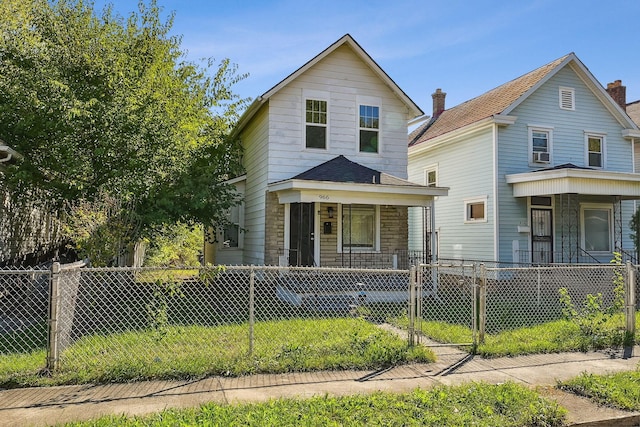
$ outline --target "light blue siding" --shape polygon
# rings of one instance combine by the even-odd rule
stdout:
[[[517,241],[521,249],[530,249],[530,234],[518,232],[518,226],[529,221],[526,198],[517,199],[513,197],[513,188],[505,181],[505,175],[532,171],[544,167],[549,167],[570,163],[582,167],[586,166],[586,155],[585,132],[595,132],[605,135],[605,170],[628,172],[633,171],[631,142],[623,139],[621,133],[622,127],[600,101],[570,67],[565,67],[545,83],[509,114],[517,116],[517,121],[512,125],[499,128],[498,149],[499,251],[500,261],[513,261],[513,241]],[[529,125],[552,127],[552,163],[533,168],[529,161]],[[632,202],[623,202],[622,207],[622,215],[618,221],[618,227],[623,226],[622,243],[623,248],[633,248],[629,236],[628,224],[633,211]],[[575,110],[564,110],[559,107],[559,87],[569,87],[575,89]],[[561,250],[563,238],[561,224],[562,220],[560,206],[556,206],[554,214],[555,249],[557,253]],[[612,203],[612,197],[597,201]],[[581,197],[581,202],[587,202],[589,198]]]

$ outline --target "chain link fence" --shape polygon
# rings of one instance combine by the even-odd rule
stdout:
[[[215,346],[224,346],[230,353],[250,354],[258,347],[275,339],[271,334],[295,336],[299,331],[297,322],[280,322],[275,330],[266,326],[278,321],[301,319],[316,319],[361,318],[373,323],[391,322],[407,315],[409,272],[396,270],[375,270],[262,267],[228,267],[218,269],[91,268],[60,270],[58,283],[54,288],[59,296],[56,310],[57,316],[50,359],[51,364],[63,366],[67,360],[81,358],[85,353],[90,360],[98,353],[117,360],[123,358],[139,347],[139,339],[149,340],[149,362],[167,353],[185,350],[185,337],[190,337],[187,346],[193,357],[208,357],[199,350],[207,347],[212,339],[217,340]],[[239,340],[231,331],[241,331]],[[225,330],[234,339],[225,339]]]
[[[589,300],[589,295],[594,296],[601,295],[602,299],[594,300],[603,309],[614,306],[617,286],[620,299],[624,297],[624,284],[627,274],[625,265],[547,265],[524,268],[486,268],[483,273],[486,278],[486,332],[491,334],[511,329],[536,325],[563,318],[563,309],[569,309],[568,305],[563,303],[563,298],[577,310],[583,309]],[[622,313],[622,301],[618,301],[618,311]]]
[[[248,354],[269,351],[292,351],[296,349],[270,348],[271,342],[302,335],[311,346],[317,337],[313,331],[305,331],[301,321],[330,322],[356,318],[374,325],[392,325],[413,342],[415,333],[435,337],[438,341],[456,344],[476,343],[476,330],[490,334],[560,319],[563,315],[560,288],[564,288],[575,307],[580,308],[590,295],[602,294],[602,306],[611,306],[619,295],[615,286],[634,280],[623,292],[627,298],[623,309],[628,319],[635,315],[638,291],[633,302],[628,302],[639,282],[630,276],[636,269],[618,265],[568,265],[510,268],[449,262],[425,265],[407,270],[287,267],[163,268],[86,268],[81,263],[44,269],[0,269],[0,356],[46,350],[47,364],[50,368],[62,367],[71,362],[93,363],[97,360],[125,360],[133,351],[148,351],[143,363],[151,365],[164,355],[178,352],[186,359],[204,359],[212,357],[210,349],[223,349],[230,354]],[[455,339],[447,336],[458,325],[469,333]]]
[[[47,331],[50,271],[46,269],[30,269],[13,267],[15,268],[0,268],[0,354],[17,353],[28,353],[40,350],[45,350],[47,345]]]

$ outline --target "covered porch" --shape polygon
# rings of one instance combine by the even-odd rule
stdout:
[[[527,203],[528,224],[520,230],[529,234],[528,248],[518,248],[514,258],[521,263],[545,264],[552,263],[609,263],[616,251],[624,258],[636,261],[636,248],[630,235],[632,231],[629,223],[636,209],[636,200],[640,199],[640,174],[599,170],[567,164],[548,169],[531,172],[507,175],[505,181],[513,187],[513,196]]]
[[[290,179],[270,184],[268,188],[267,205],[268,226],[265,241],[265,263],[286,266],[306,266],[397,269],[407,268],[408,228],[408,206],[432,207],[434,197],[447,195],[448,189],[417,184],[368,168],[340,156]]]

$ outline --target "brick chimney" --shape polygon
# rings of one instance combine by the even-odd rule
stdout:
[[[621,80],[617,80],[608,84],[606,89],[609,94],[613,99],[622,109],[626,111],[626,87],[622,85]]]
[[[439,88],[432,94],[433,102],[433,110],[432,117],[435,118],[439,116],[445,109],[445,101],[446,93],[442,92],[443,91]]]

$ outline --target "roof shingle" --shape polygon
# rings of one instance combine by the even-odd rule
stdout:
[[[431,120],[412,132],[409,138],[409,145],[412,146],[420,144],[428,140],[503,112],[508,107],[544,78],[568,57],[570,53],[509,82],[495,88],[477,97],[442,112],[440,116]]]
[[[293,177],[290,179],[321,181],[366,184],[391,185],[418,186],[419,185],[383,172],[378,171],[349,160],[343,156],[343,154],[332,159]]]

